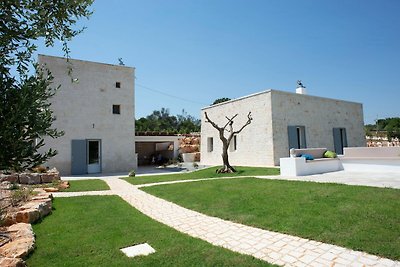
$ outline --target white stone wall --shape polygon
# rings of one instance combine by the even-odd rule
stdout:
[[[362,104],[293,93],[271,90],[267,91],[244,97],[202,109],[201,138],[201,163],[207,165],[215,165],[222,164],[222,143],[219,139],[218,132],[209,123],[205,123],[204,111],[208,113],[209,117],[220,125],[224,125],[227,121],[225,117],[240,114],[235,121],[236,128],[242,125],[247,120],[246,114],[251,111],[253,115],[253,121],[238,137],[238,150],[228,153],[231,165],[258,166],[268,166],[279,165],[279,158],[289,156],[288,133],[287,126],[305,126],[307,147],[325,147],[334,151],[333,138],[333,128],[346,128],[348,146],[365,146]],[[213,137],[214,143],[214,152],[207,152],[207,137]]]
[[[210,124],[205,122],[204,112],[207,112],[209,118],[221,126],[225,125],[227,120],[224,116],[231,117],[238,113],[238,115],[234,120],[234,130],[239,129],[247,120],[247,115],[251,110],[253,120],[251,124],[246,127],[237,137],[237,151],[232,151],[228,150],[230,163],[234,166],[270,166],[274,165],[273,158],[272,127],[270,97],[269,93],[262,92],[254,95],[233,100],[202,109],[201,120],[201,164],[208,165],[215,165],[222,164],[222,143],[219,137],[218,131]],[[207,151],[207,137],[213,137],[214,149],[211,153]]]
[[[55,166],[64,176],[71,173],[71,139],[101,139],[102,172],[106,173],[110,172],[129,171],[136,165],[134,135],[134,69],[135,68],[70,59],[70,64],[63,58],[39,55],[39,63],[44,64],[51,72],[54,77],[53,86],[61,85],[60,89],[51,100],[52,106],[56,119],[52,126],[65,132],[64,136],[57,139],[46,138],[46,149],[50,147],[58,150],[58,154],[48,162],[48,166]],[[113,114],[112,109],[113,104],[121,106],[121,115]],[[71,78],[68,74],[68,65],[73,68],[72,78],[77,78],[78,82],[71,83]],[[121,82],[121,88],[116,88],[116,82]]]
[[[272,90],[271,92],[272,98],[272,112],[274,143],[274,162],[278,166],[280,157],[289,157],[288,132],[288,126],[291,125],[305,126],[307,148],[314,148],[325,147],[330,150],[334,150],[333,132],[333,128],[346,128],[348,147],[357,147],[366,145],[364,128],[362,104],[358,103],[312,96]]]

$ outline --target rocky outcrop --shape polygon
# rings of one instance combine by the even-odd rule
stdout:
[[[26,267],[26,265],[24,261],[20,258],[9,258],[0,256],[0,266],[5,267]]]
[[[6,231],[9,235],[12,240],[1,247],[0,248],[0,256],[7,258],[15,258],[26,259],[30,252],[34,251],[35,245],[35,239],[31,224],[23,223],[18,223],[8,227]],[[7,261],[5,258],[4,260],[6,263]],[[19,266],[18,264],[14,266]]]
[[[180,141],[179,148],[181,153],[192,153],[199,152],[200,146],[200,138],[198,137],[185,137],[179,140]]]
[[[51,193],[47,193],[42,189],[35,189],[34,193],[35,192],[39,192],[36,196],[32,197],[30,201],[19,207],[15,210],[11,212],[7,213],[4,222],[5,226],[11,225],[17,223],[33,223],[44,217],[50,213],[52,209],[52,197]]]

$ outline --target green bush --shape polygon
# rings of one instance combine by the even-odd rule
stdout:
[[[128,175],[130,176],[128,177],[135,177],[136,173],[135,174],[135,170],[131,170]]]

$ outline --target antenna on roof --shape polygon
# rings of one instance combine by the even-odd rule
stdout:
[[[299,94],[306,94],[306,88],[303,84],[301,80],[297,80],[297,84],[296,93]]]

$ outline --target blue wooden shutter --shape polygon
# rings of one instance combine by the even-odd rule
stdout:
[[[86,174],[87,174],[87,149],[86,140],[72,140],[71,145],[71,174],[75,175]]]

